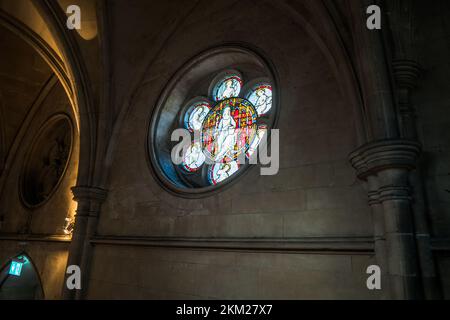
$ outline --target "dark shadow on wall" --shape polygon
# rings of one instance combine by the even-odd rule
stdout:
[[[0,275],[0,300],[37,300],[44,299],[44,293],[39,275],[30,257],[24,253],[21,253],[8,261],[1,270]]]

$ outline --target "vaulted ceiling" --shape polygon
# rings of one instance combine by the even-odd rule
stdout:
[[[42,89],[49,80],[53,73],[51,69],[35,50],[22,39],[4,27],[0,26],[0,134],[0,143],[3,144],[0,149],[2,160],[0,163],[4,161],[25,118],[31,107]]]

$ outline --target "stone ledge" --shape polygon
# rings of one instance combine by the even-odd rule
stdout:
[[[92,200],[102,202],[106,199],[108,191],[103,189],[92,187],[76,186],[71,189],[74,196],[74,200],[76,201],[83,200]]]
[[[107,245],[136,246],[185,249],[202,250],[252,251],[251,252],[261,251],[266,252],[305,253],[312,254],[316,253],[370,255],[374,255],[374,242],[373,237],[331,237],[283,239],[279,238],[210,238],[205,238],[145,237],[109,236],[99,236],[91,239],[90,242],[94,245]]]
[[[9,241],[32,242],[45,242],[66,243],[70,243],[72,238],[64,235],[49,235],[33,234],[27,235],[7,233],[0,233],[0,241]]]

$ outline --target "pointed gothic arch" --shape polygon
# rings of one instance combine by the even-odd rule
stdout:
[[[9,258],[6,263],[3,264],[0,270],[0,300],[40,300],[45,298],[45,295],[41,279],[38,270],[31,257],[24,251],[23,251]]]

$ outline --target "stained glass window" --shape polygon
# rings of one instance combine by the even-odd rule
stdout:
[[[224,100],[230,98],[234,97],[238,97],[241,91],[243,82],[240,76],[236,74],[230,74],[223,77],[215,86],[213,92],[213,98],[216,102]]]
[[[203,121],[208,113],[210,109],[210,105],[208,102],[202,101],[201,102],[197,102],[192,105],[189,109],[189,110],[186,114],[184,122],[185,122],[185,127],[191,131],[197,131],[201,130]]]
[[[257,130],[256,136],[255,138],[249,147],[247,152],[246,154],[247,158],[249,158],[250,159],[256,151],[262,140],[267,131],[267,126],[265,125],[261,125]]]
[[[253,87],[251,91],[247,95],[247,99],[253,104],[257,111],[259,116],[265,115],[272,107],[272,86],[268,84],[260,84]]]
[[[209,182],[213,185],[216,185],[232,176],[232,175],[238,171],[239,167],[238,163],[235,161],[231,162],[214,164],[211,168],[208,173]]]
[[[255,80],[244,87],[244,82],[240,72],[230,70],[215,77],[210,86],[210,97],[198,97],[187,104],[183,120],[185,128],[189,129],[192,133],[197,132],[201,134],[199,141],[192,144],[184,155],[181,174],[187,174],[198,182],[206,179],[206,184],[213,185],[218,185],[238,172],[241,167],[255,154],[269,127],[261,117],[271,112],[272,106],[272,87],[270,82]]]
[[[198,171],[200,167],[204,164],[205,160],[205,156],[204,154],[200,143],[196,142],[191,145],[188,149],[185,155],[183,163],[184,169],[188,171],[189,172],[193,172]]]
[[[256,135],[257,123],[257,116],[256,111],[252,105],[246,100],[239,98],[232,98],[221,102],[212,110],[203,123],[202,136],[203,147],[206,152],[214,161],[218,162],[235,160],[242,152],[246,152],[249,146],[253,141]]]

